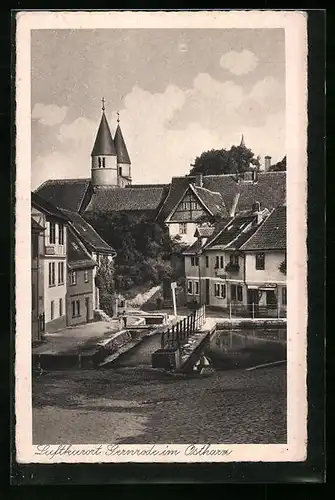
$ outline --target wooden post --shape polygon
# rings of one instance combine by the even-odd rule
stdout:
[[[252,317],[254,320],[255,316],[255,305],[253,301],[252,303]]]
[[[229,303],[229,319],[231,319],[231,312],[232,314],[231,307],[231,303]]]

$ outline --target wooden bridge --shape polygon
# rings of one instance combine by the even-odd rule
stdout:
[[[206,313],[205,306],[201,306],[186,317],[178,321],[177,323],[163,331],[161,335],[161,348],[156,351],[152,354],[152,366],[155,368],[163,368],[174,371],[182,372],[186,372],[190,371],[198,360],[209,341],[216,328],[216,321],[212,318],[206,318]]]

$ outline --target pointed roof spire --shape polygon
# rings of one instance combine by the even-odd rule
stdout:
[[[245,147],[244,135],[242,134],[240,145],[240,147]]]
[[[92,152],[90,156],[116,156],[116,151],[115,146],[110,130],[105,114],[105,100],[106,99],[102,98],[102,115],[101,120]]]
[[[121,113],[117,112],[117,123],[118,123],[114,139],[117,155],[117,159],[118,163],[125,164],[131,164],[131,162],[127,149],[123,136],[120,125],[120,114]]]

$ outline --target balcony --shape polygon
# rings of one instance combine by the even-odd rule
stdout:
[[[239,264],[230,262],[225,266],[225,271],[229,273],[238,273],[240,269],[240,268]]]

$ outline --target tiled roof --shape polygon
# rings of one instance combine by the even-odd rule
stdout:
[[[84,244],[88,248],[92,251],[94,251],[111,254],[115,253],[115,250],[111,248],[87,221],[77,213],[63,209],[61,210],[68,219],[72,227]]]
[[[202,176],[202,187],[215,193],[220,193],[227,211],[230,212],[237,194],[240,193],[236,209],[236,213],[242,212],[250,209],[253,203],[257,201],[261,202],[261,207],[271,209],[284,203],[286,199],[286,172],[257,172],[256,181],[246,182],[242,180],[238,183],[236,175],[227,174],[219,175],[207,175]],[[189,176],[185,177],[173,177],[167,197],[158,216],[164,220],[169,216],[188,188],[189,185],[196,183],[196,176]],[[202,188],[196,187],[197,190]]]
[[[66,221],[67,220],[63,213],[55,206],[47,200],[43,198],[38,194],[32,191],[31,196],[31,201],[32,205],[38,208],[48,215],[55,217],[62,220],[62,221]]]
[[[45,228],[43,227],[38,223],[36,221],[32,216],[31,219],[31,227],[32,231],[39,232],[41,232],[45,230]]]
[[[261,207],[270,209],[282,205],[286,200],[286,172],[258,172],[256,182],[252,182],[236,181],[236,176],[230,175],[215,175],[203,176],[203,186],[210,190],[220,192],[229,211],[232,207],[236,194],[241,193],[237,204],[236,213],[249,210],[253,203],[257,201],[261,202]]]
[[[72,231],[68,231],[67,246],[67,256],[68,266],[73,269],[74,268],[82,267],[82,268],[86,267],[90,267],[92,268],[96,266],[95,260],[91,259],[89,255],[80,241],[74,234]]]
[[[165,192],[164,188],[151,188],[107,188],[97,189],[94,193],[90,202],[85,212],[100,212],[137,211],[157,211],[163,199],[164,193]]]
[[[241,248],[241,250],[251,251],[266,250],[286,250],[286,206],[281,206],[274,209],[265,221],[261,225],[251,238],[247,240]]]
[[[197,228],[195,233],[200,237],[208,238],[208,237],[212,236],[212,235],[214,231],[214,227],[210,226],[201,226]]]
[[[96,156],[101,155],[116,156],[116,151],[115,146],[110,130],[106,117],[104,112],[103,112],[93,149],[91,155],[92,156]]]
[[[217,192],[214,192],[202,187],[193,186],[194,191],[196,192],[200,199],[209,210],[214,215],[222,214],[222,216],[227,216],[228,214],[221,194]]]
[[[202,247],[201,241],[202,240],[198,239],[197,240],[183,251],[183,255],[193,255],[197,254]]]
[[[255,221],[256,215],[254,214],[243,216],[236,216],[211,238],[209,242],[205,245],[206,249],[225,249],[226,247],[234,242],[235,246],[235,241],[242,231],[247,231],[251,224]]]
[[[114,142],[117,154],[117,159],[118,163],[125,164],[130,164],[131,162],[127,149],[123,136],[120,126],[118,125],[115,134],[114,138]]]
[[[92,188],[90,179],[60,179],[56,180],[49,180],[39,186],[35,192],[51,203],[60,208],[62,208],[77,212],[81,209],[84,199]]]

